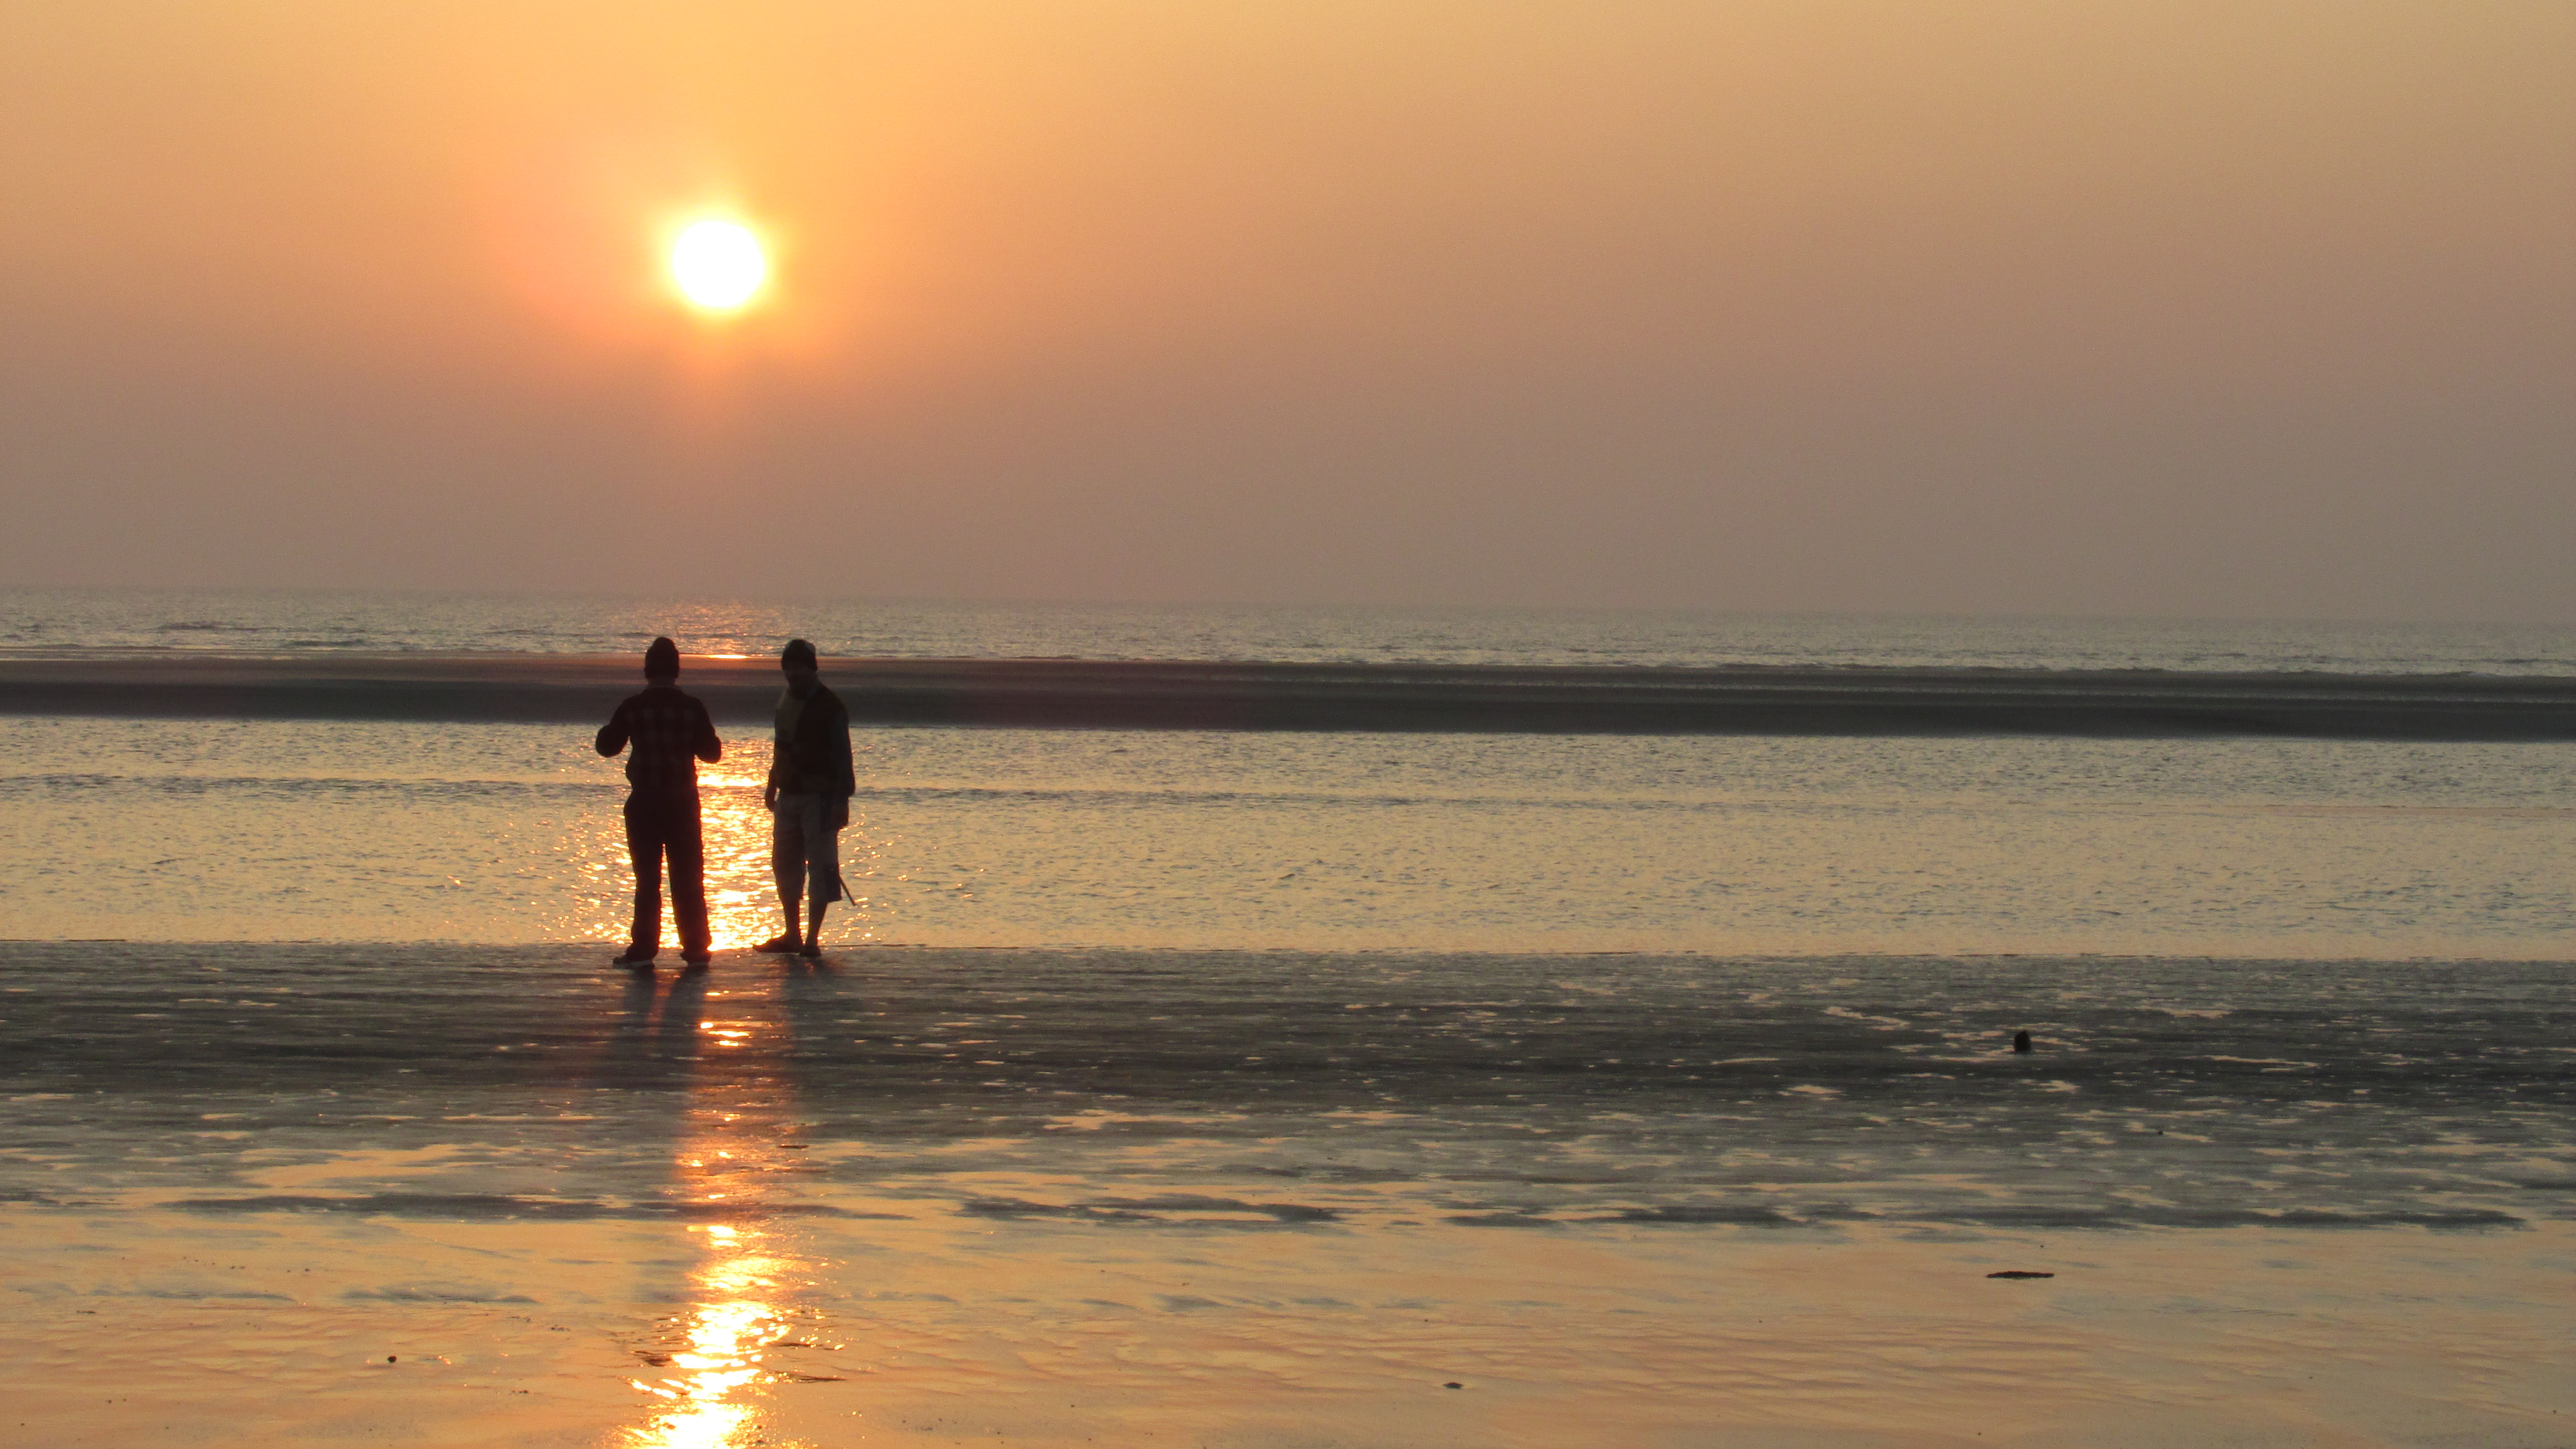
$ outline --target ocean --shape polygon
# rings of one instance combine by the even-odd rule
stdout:
[[[0,794],[0,1324],[15,1443],[356,1441],[651,1446],[1169,1442],[1263,1449],[1316,1445],[2557,1444],[2576,1399],[2567,1273],[2576,1260],[2576,743],[2255,737],[1726,735],[868,727],[828,953],[811,965],[738,950],[774,930],[755,730],[704,778],[718,961],[705,975],[612,970],[627,911],[619,774],[579,725],[386,718],[128,718],[49,713],[12,718]],[[841,657],[2576,676],[2576,631],[2523,628],[608,600],[459,596],[19,593],[0,596],[0,651],[18,660],[613,653],[667,631],[698,655],[763,655],[800,633]]]
[[[1589,664],[1638,666],[1789,665],[1866,668],[2118,669],[2576,676],[2576,627],[2529,624],[1758,614],[1615,610],[1071,604],[838,600],[796,602],[587,595],[354,592],[0,589],[0,657],[67,658],[100,655],[472,652],[549,654],[638,653],[654,635],[672,636],[686,654],[771,656],[790,637],[808,637],[829,657],[1261,661],[1287,663]]]
[[[833,920],[842,944],[1250,949],[2175,954],[2351,958],[2576,957],[2576,742],[1971,737],[1961,738],[873,728],[859,731],[861,793],[844,854],[856,901]],[[0,934],[33,939],[611,941],[625,930],[622,777],[579,726],[390,720],[124,719],[22,718],[1,769]],[[1696,666],[1749,662],[1859,668],[2576,673],[2576,630],[2146,622],[1757,619],[1632,614],[726,603],[457,596],[19,593],[0,597],[0,647],[31,657],[207,658],[213,653],[379,656],[407,652],[626,653],[665,630],[693,653],[768,653],[800,631],[835,655]],[[726,761],[703,773],[719,944],[763,939],[774,913],[759,792],[766,742],[736,729]]]

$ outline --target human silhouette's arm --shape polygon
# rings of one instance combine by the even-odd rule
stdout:
[[[838,778],[838,792],[845,798],[855,794],[854,758],[850,736],[850,724],[846,705],[836,698],[833,725],[829,737],[835,750]]]
[[[608,723],[601,728],[595,739],[595,749],[602,757],[614,757],[626,747],[629,737],[628,715],[626,705],[621,703]]]
[[[855,793],[854,761],[849,733],[849,720],[846,708],[836,697],[834,715],[829,736],[837,757],[838,778],[836,795],[829,809],[829,828],[836,831],[846,828],[849,820],[851,800]]]
[[[711,764],[720,761],[722,748],[721,743],[707,711],[701,706],[698,711],[697,736],[693,743],[694,756],[702,762]]]

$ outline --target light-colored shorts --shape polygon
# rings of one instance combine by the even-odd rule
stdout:
[[[773,811],[773,868],[776,875],[804,874],[807,902],[820,905],[847,898],[840,876],[837,845],[839,833],[827,826],[832,797],[809,793],[780,793]]]

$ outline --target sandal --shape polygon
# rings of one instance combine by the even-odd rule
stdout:
[[[756,953],[778,955],[790,955],[799,954],[801,950],[801,942],[796,936],[782,934],[761,943],[753,948]]]

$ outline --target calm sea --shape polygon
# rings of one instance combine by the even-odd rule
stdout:
[[[1480,736],[886,729],[862,731],[862,794],[845,852],[858,903],[832,920],[841,943],[1245,949],[2224,954],[2278,957],[2576,957],[2576,745],[2130,740]],[[545,725],[46,719],[17,720],[0,774],[0,936],[153,940],[611,941],[625,929],[619,767],[591,753],[586,731]],[[2576,631],[2538,627],[2040,620],[1839,619],[1619,613],[730,602],[451,595],[19,592],[0,596],[0,649],[17,652],[625,651],[664,631],[695,653],[761,653],[800,633],[838,655],[1900,665],[2576,673]],[[760,740],[737,739],[705,791],[720,947],[771,932]]]
[[[1036,658],[1686,666],[1742,664],[1842,666],[2576,675],[2576,628],[2541,625],[1729,614],[1592,610],[1432,609],[736,600],[521,594],[0,590],[0,656],[69,657],[187,651],[266,655],[353,652],[637,653],[657,633],[674,637],[688,654],[764,654],[801,635],[830,655],[932,658]]]

